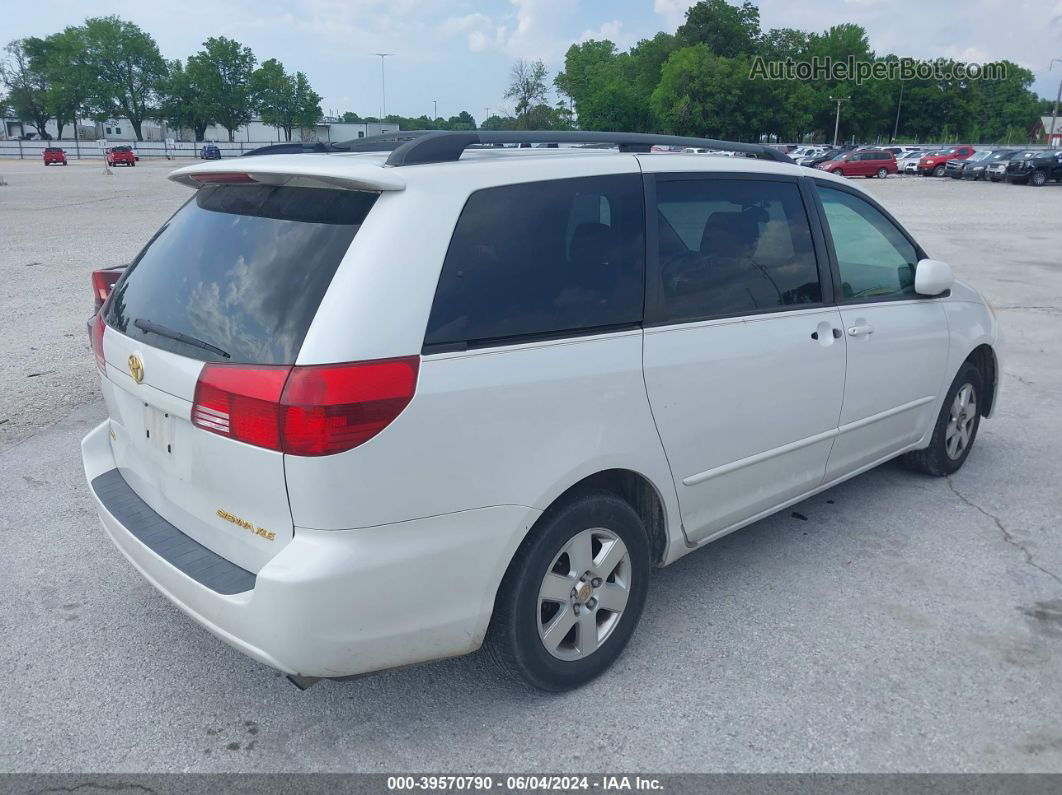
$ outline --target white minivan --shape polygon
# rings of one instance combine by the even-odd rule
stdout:
[[[85,470],[104,528],[119,550],[163,594],[213,634],[301,685],[471,652],[485,643],[504,667],[542,689],[570,689],[602,673],[620,654],[639,621],[651,571],[709,542],[896,456],[934,476],[955,472],[970,453],[981,420],[995,410],[1000,372],[996,318],[981,296],[934,259],[868,194],[840,177],[800,168],[767,146],[610,133],[431,132],[324,147],[335,151],[265,155],[183,167],[170,176],[195,190],[124,271],[89,326],[108,416],[82,443]],[[653,145],[730,149],[747,156],[733,158],[649,152]],[[593,144],[586,148],[495,148],[521,142]]]

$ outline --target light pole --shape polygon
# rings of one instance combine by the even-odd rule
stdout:
[[[384,123],[386,116],[386,99],[385,76],[385,69],[384,65],[386,57],[390,57],[394,53],[373,53],[381,59],[381,114],[380,121]]]
[[[432,100],[433,102],[433,123],[438,118],[437,107],[437,100]]]
[[[835,129],[833,141],[833,146],[836,147],[837,143],[839,128],[839,120],[841,103],[848,100],[850,98],[841,98],[830,96],[829,99],[837,103],[835,122]]]
[[[1051,128],[1048,133],[1048,137],[1047,142],[1049,146],[1053,146],[1053,137],[1055,132],[1060,100],[1062,100],[1062,80],[1060,80],[1059,89],[1057,93],[1052,115]],[[1049,71],[1053,69],[1053,65],[1057,62],[1062,63],[1062,59],[1056,58],[1050,63]]]
[[[485,112],[484,119],[483,117],[483,122],[486,122],[490,115],[489,113],[490,109],[488,105],[487,107],[484,108]],[[481,122],[480,127],[482,127],[482,123]]]
[[[900,91],[895,122],[893,135],[890,141],[890,143],[894,142],[897,136],[901,109],[904,86],[904,81],[900,80]]]

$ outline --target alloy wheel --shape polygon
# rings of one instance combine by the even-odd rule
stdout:
[[[959,459],[970,444],[975,421],[977,416],[977,406],[975,388],[969,383],[965,383],[957,392],[951,407],[949,420],[945,433],[945,448],[948,456],[953,460]]]
[[[630,593],[632,567],[629,551],[618,535],[604,528],[590,528],[577,533],[558,552],[542,580],[538,597],[538,632],[544,647],[555,658],[567,661],[583,659],[596,651],[614,631],[627,604]]]

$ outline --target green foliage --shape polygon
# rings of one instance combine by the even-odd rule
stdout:
[[[555,86],[573,105],[579,127],[590,130],[666,131],[677,134],[756,140],[832,140],[839,97],[842,101],[838,128],[840,140],[888,141],[893,134],[917,140],[995,141],[1032,122],[1053,103],[1037,99],[1031,91],[1032,74],[1008,62],[1006,77],[998,80],[952,80],[842,79],[825,76],[805,81],[752,79],[753,57],[768,62],[845,61],[868,62],[898,60],[896,55],[878,56],[870,48],[866,30],[854,24],[840,24],[818,33],[783,28],[760,31],[757,7],[748,1],[738,7],[722,0],[703,0],[690,8],[685,22],[673,37],[663,32],[622,53],[609,41],[590,41],[570,46]]]
[[[206,93],[196,81],[196,75],[192,70],[186,69],[179,59],[171,62],[167,76],[161,83],[159,88],[160,100],[158,111],[160,117],[176,130],[191,129],[196,142],[204,140],[206,128],[215,120],[205,99]]]
[[[740,6],[734,6],[724,0],[701,0],[687,10],[685,23],[678,28],[677,37],[683,45],[704,44],[711,54],[730,58],[753,55],[756,51],[760,33],[759,10],[755,4],[747,0]]]
[[[31,55],[35,47],[35,41],[41,40],[23,39],[10,42],[5,49],[8,56],[0,66],[0,79],[8,92],[7,101],[19,118],[30,121],[37,130],[39,136],[44,139],[47,135],[46,125],[51,116],[49,105],[49,81],[44,71]]]
[[[229,141],[233,141],[235,130],[245,125],[253,118],[255,106],[251,88],[251,77],[257,60],[250,49],[236,41],[223,37],[213,37],[206,40],[201,51],[188,59],[187,74],[189,82],[194,85],[198,94],[196,102],[202,107],[202,116],[220,124],[227,129]]]
[[[505,93],[505,97],[515,102],[517,129],[549,129],[542,126],[551,122],[551,109],[546,103],[548,94],[547,81],[548,73],[541,60],[529,62],[519,59],[510,72],[510,83]]]
[[[86,103],[94,118],[101,120],[124,117],[129,119],[138,140],[143,140],[142,129],[143,120],[157,116],[156,105],[158,87],[167,76],[168,68],[153,38],[133,23],[122,20],[116,16],[88,18],[77,34],[82,44],[78,59],[87,74],[93,76],[87,86]]]
[[[290,141],[294,129],[312,129],[322,115],[320,104],[322,98],[311,87],[305,73],[299,72],[289,76],[282,63],[275,59],[270,59],[252,73],[250,82],[252,94],[263,122],[276,127],[284,132],[286,141]]]

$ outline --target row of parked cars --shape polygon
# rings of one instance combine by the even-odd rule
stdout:
[[[916,174],[939,177],[948,176],[959,179],[1002,181],[1041,186],[1052,180],[1062,182],[1062,151],[987,147],[978,148],[968,145],[959,145],[941,149],[929,149],[913,146],[831,148],[827,147],[798,147],[788,154],[799,164],[846,176],[885,177],[893,173]]]

